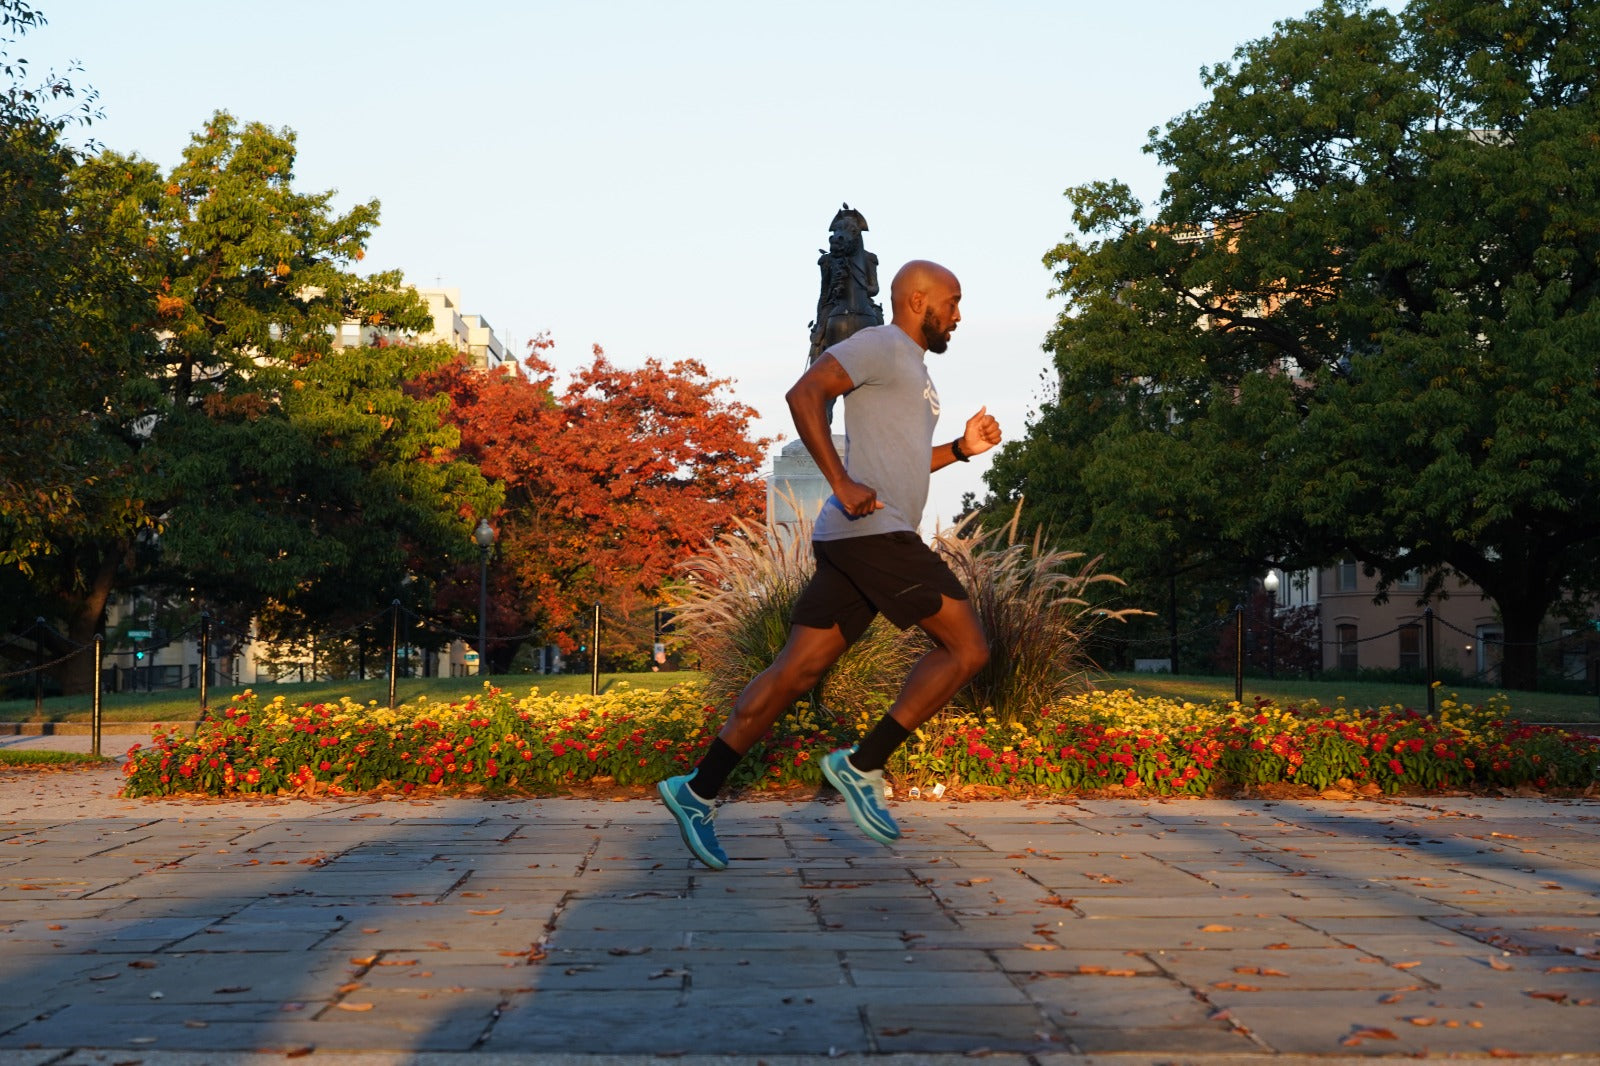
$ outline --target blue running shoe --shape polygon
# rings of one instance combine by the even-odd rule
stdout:
[[[689,788],[688,781],[693,774],[669,778],[658,783],[658,792],[675,819],[684,841],[697,858],[714,871],[726,869],[728,858],[719,843],[712,823],[716,812],[710,802],[701,798]]]
[[[883,774],[882,770],[862,771],[854,767],[847,758],[855,748],[834,750],[822,760],[822,771],[829,782],[843,795],[853,820],[868,837],[880,843],[889,844],[898,839],[902,833],[885,805]]]

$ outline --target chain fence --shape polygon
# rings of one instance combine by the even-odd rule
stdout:
[[[196,689],[200,722],[210,716],[209,689],[221,679],[237,685],[237,671],[226,667],[216,649],[231,657],[246,644],[270,643],[304,647],[310,655],[297,657],[274,675],[264,677],[257,666],[256,683],[276,683],[298,672],[302,681],[319,679],[318,649],[345,644],[340,650],[345,656],[354,645],[354,675],[367,681],[373,664],[388,678],[388,707],[396,706],[396,678],[415,675],[412,650],[423,650],[423,677],[430,665],[425,652],[459,639],[473,649],[483,675],[491,675],[485,643],[520,643],[541,637],[539,631],[511,634],[467,633],[395,601],[387,607],[341,629],[322,632],[302,642],[264,641],[256,634],[211,617],[208,611],[175,633],[162,631],[107,652],[105,636],[97,635],[91,643],[78,642],[54,629],[42,618],[0,640],[0,654],[12,648],[11,662],[20,659],[14,649],[24,648],[32,652],[32,662],[0,671],[0,690],[18,692],[17,682],[31,682],[34,719],[42,722],[46,677],[71,671],[73,662],[81,660],[92,699],[91,729],[93,753],[99,755],[102,732],[101,698],[107,692],[153,692],[164,690]],[[601,613],[598,603],[593,610],[591,692],[599,692]],[[154,663],[154,659],[162,650],[194,644],[197,662],[179,665]],[[369,664],[369,655],[387,662]]]
[[[1126,649],[1144,648],[1172,650],[1197,637],[1221,638],[1230,627],[1233,631],[1235,699],[1242,701],[1247,649],[1259,649],[1265,637],[1269,675],[1275,677],[1276,656],[1271,646],[1278,636],[1294,644],[1315,649],[1319,665],[1327,648],[1337,649],[1342,656],[1361,646],[1393,638],[1411,629],[1421,629],[1420,657],[1426,672],[1426,704],[1429,715],[1435,712],[1435,694],[1438,684],[1436,626],[1462,636],[1481,649],[1479,669],[1451,681],[1463,685],[1493,685],[1498,681],[1505,652],[1512,648],[1541,649],[1559,646],[1586,648],[1591,637],[1582,633],[1568,633],[1536,641],[1513,642],[1491,633],[1468,631],[1436,615],[1431,606],[1424,609],[1421,621],[1398,625],[1384,631],[1357,637],[1337,636],[1330,639],[1276,626],[1273,612],[1246,627],[1246,607],[1237,604],[1227,617],[1183,631],[1148,637],[1122,637],[1102,632],[1095,634],[1095,641]],[[1600,669],[1595,670],[1596,703],[1600,705]],[[1597,653],[1586,652],[1592,663]]]
[[[0,651],[28,646],[34,654],[30,664],[0,671],[0,690],[14,682],[31,679],[35,716],[42,719],[45,676],[83,658],[91,679],[93,750],[99,754],[102,692],[196,689],[201,722],[209,716],[209,687],[223,677],[237,685],[237,671],[223,669],[216,650],[219,645],[231,656],[248,643],[263,643],[257,635],[203,613],[181,630],[107,652],[103,635],[84,645],[58,632],[42,618],[0,640]],[[491,674],[484,644],[487,633],[470,634],[396,601],[356,623],[308,639],[310,681],[319,678],[318,645],[350,641],[355,647],[354,675],[361,681],[369,677],[369,651],[387,658],[380,668],[388,681],[388,707],[396,707],[396,680],[400,675],[414,676],[410,650],[458,640],[477,650],[481,674]],[[1130,650],[1139,648],[1170,649],[1195,638],[1221,638],[1232,628],[1236,701],[1243,698],[1247,649],[1258,650],[1265,638],[1269,674],[1275,676],[1277,657],[1272,645],[1276,638],[1316,649],[1320,665],[1325,649],[1347,650],[1391,638],[1420,624],[1411,623],[1366,636],[1328,639],[1278,627],[1273,613],[1247,627],[1245,607],[1236,605],[1229,616],[1182,631],[1147,637],[1121,637],[1101,631],[1093,636],[1096,641]],[[1470,632],[1436,616],[1430,606],[1423,611],[1421,656],[1426,668],[1425,700],[1428,713],[1435,713],[1437,627],[1443,627],[1487,649],[1541,648],[1573,642],[1571,633],[1535,642],[1511,642],[1491,634]],[[591,694],[598,693],[602,629],[601,606],[595,605],[590,623]],[[198,662],[186,665],[156,665],[148,660],[164,649],[195,642]],[[1461,684],[1494,683],[1500,663],[1487,651],[1479,657],[1487,664],[1473,674],[1458,679]],[[302,656],[267,681],[272,684],[298,671],[303,682],[308,664]],[[521,643],[541,636],[535,632],[491,636],[494,642]],[[1596,697],[1600,701],[1600,674],[1597,670]],[[263,681],[258,664],[256,683]]]

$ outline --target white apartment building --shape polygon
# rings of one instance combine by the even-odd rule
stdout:
[[[505,346],[483,315],[463,313],[460,289],[415,287],[415,291],[426,303],[433,319],[432,329],[412,335],[405,335],[405,339],[418,344],[447,343],[457,351],[468,355],[475,366],[483,370],[493,370],[506,363],[509,357]],[[348,319],[342,325],[335,342],[342,347],[356,347],[370,344],[379,336],[394,339],[401,335],[391,328],[366,324],[355,319]]]

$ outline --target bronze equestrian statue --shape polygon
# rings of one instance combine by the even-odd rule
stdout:
[[[879,293],[876,256],[864,249],[862,235],[869,227],[862,214],[844,203],[830,224],[829,247],[819,258],[821,285],[815,321],[811,323],[811,342],[808,365],[816,360],[824,350],[864,328],[884,324],[882,307],[872,299]]]

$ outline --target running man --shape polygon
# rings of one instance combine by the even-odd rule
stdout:
[[[933,262],[918,260],[901,267],[891,285],[892,322],[864,329],[824,351],[785,396],[798,433],[832,490],[814,526],[815,574],[794,604],[788,642],[773,663],[747,685],[695,771],[659,782],[658,790],[692,852],[711,869],[724,869],[729,861],[715,834],[713,801],[736,765],[794,701],[812,689],[879,612],[901,629],[917,624],[935,646],[913,666],[891,708],[855,748],[834,750],[821,762],[824,775],[843,795],[854,822],[868,837],[888,845],[901,834],[884,801],[883,770],[893,752],[987,663],[988,645],[978,617],[957,577],[917,533],[928,492],[930,473],[991,449],[1001,441],[1000,426],[983,408],[966,421],[962,435],[948,444],[931,444],[941,407],[925,365],[925,351],[944,353],[960,318],[960,283],[951,271]],[[834,447],[827,416],[830,403],[844,397],[846,452],[842,458]]]

